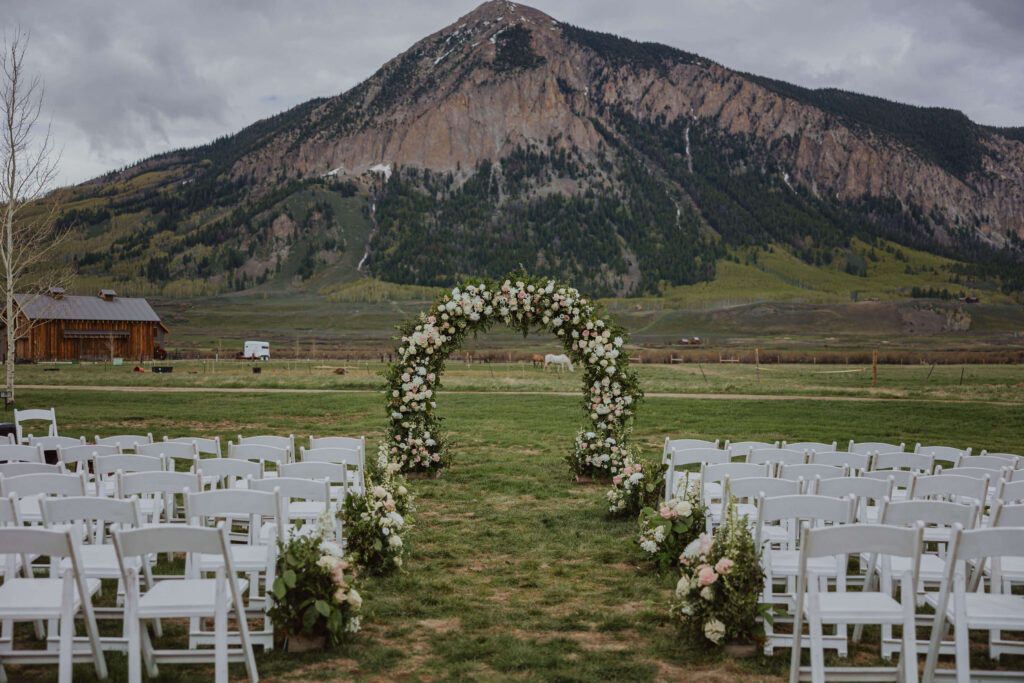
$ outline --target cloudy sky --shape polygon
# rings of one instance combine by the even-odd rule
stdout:
[[[330,96],[351,88],[417,40],[449,24],[479,4],[477,0],[75,0],[0,0],[5,31],[19,25],[30,33],[28,67],[46,83],[46,108],[56,145],[61,151],[61,184],[79,182],[162,151],[201,144],[316,96]],[[757,73],[810,87],[837,87],[919,105],[958,108],[976,122],[1001,126],[1024,126],[1024,0],[1015,0],[534,0],[531,5],[562,21],[639,40],[657,41],[700,54],[733,69]]]

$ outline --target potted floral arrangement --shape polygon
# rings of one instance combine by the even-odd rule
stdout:
[[[713,537],[703,533],[685,548],[680,558],[681,574],[670,609],[671,615],[690,641],[719,646],[738,643],[755,643],[764,633],[757,617],[770,618],[767,607],[758,602],[763,589],[764,573],[747,520],[729,513]]]
[[[404,484],[404,478],[398,475],[402,465],[389,459],[387,446],[382,444],[375,461],[368,461],[365,475],[366,489],[362,495],[348,494],[337,515],[343,520],[347,547],[362,569],[373,575],[383,575],[402,567],[406,545],[404,537],[411,526],[414,508],[412,494]]]
[[[642,552],[654,561],[660,573],[673,569],[677,566],[684,551],[696,539],[705,527],[707,512],[696,487],[682,488],[676,496],[655,506],[644,507],[639,516],[639,534],[637,542]]]
[[[285,542],[280,542],[275,578],[270,596],[271,604],[267,612],[277,633],[283,635],[288,651],[302,651],[325,646],[336,647],[349,635],[359,631],[362,598],[356,587],[356,574],[352,558],[346,556],[341,546],[336,542],[315,534],[294,534]]]
[[[611,478],[611,488],[606,494],[609,514],[616,516],[637,514],[646,507],[654,505],[663,493],[664,481],[660,468],[647,461],[634,461],[628,456],[622,466]]]

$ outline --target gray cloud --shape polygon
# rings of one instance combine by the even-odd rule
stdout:
[[[331,96],[352,87],[421,38],[448,25],[479,4],[474,0],[356,0],[316,1],[252,0],[153,2],[8,0],[4,22],[30,30],[29,62],[44,80],[56,144],[63,147],[62,182],[77,182],[168,149],[200,144],[317,96]],[[837,0],[646,0],[640,4],[610,0],[536,0],[530,4],[562,21],[639,40],[652,40],[696,52],[730,67],[814,87],[836,87],[920,105],[958,108],[980,124],[1024,126],[1024,50],[1024,4],[1018,0],[868,0],[853,3]]]

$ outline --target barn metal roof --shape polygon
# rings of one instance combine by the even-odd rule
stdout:
[[[97,296],[66,295],[58,299],[43,294],[39,295],[15,294],[16,304],[30,320],[83,320],[149,322],[160,323],[160,319],[146,299],[119,297],[112,300],[105,300]]]

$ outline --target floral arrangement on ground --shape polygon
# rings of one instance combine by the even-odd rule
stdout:
[[[764,573],[746,517],[738,517],[732,508],[713,536],[703,533],[686,547],[679,559],[681,573],[669,611],[686,637],[693,642],[710,643],[717,646],[729,641],[752,642],[763,636],[763,625],[757,622],[758,617],[770,618],[767,607],[759,603],[763,587]]]
[[[390,459],[388,446],[381,443],[376,458],[368,459],[365,474],[365,491],[361,494],[349,493],[337,513],[342,522],[348,550],[360,566],[373,575],[387,574],[401,567],[407,547],[405,536],[412,526],[414,507],[414,496],[406,487],[404,477],[400,476],[401,464]]]
[[[461,347],[468,334],[486,331],[497,321],[526,334],[532,331],[552,332],[561,342],[570,361],[581,368],[584,390],[583,404],[590,426],[579,431],[574,450],[566,457],[574,475],[609,478],[619,473],[626,466],[629,454],[627,440],[638,403],[642,396],[636,375],[628,368],[627,334],[594,303],[567,284],[517,271],[501,281],[471,278],[441,296],[426,312],[402,326],[400,340],[396,350],[398,360],[385,370],[389,423],[387,432],[388,456],[405,471],[431,471],[451,466],[452,449],[436,415],[436,397],[447,358]]]
[[[615,516],[636,515],[646,508],[654,505],[662,497],[665,483],[663,467],[645,460],[634,460],[632,454],[627,453],[621,470],[611,478],[611,487],[606,493],[609,514]]]
[[[293,533],[288,540],[279,542],[276,576],[270,591],[271,604],[267,613],[277,632],[287,639],[324,639],[326,645],[334,647],[344,641],[347,635],[359,632],[362,598],[356,587],[356,569],[353,559],[345,554],[340,544],[328,538],[330,526],[319,524],[314,533]]]
[[[681,487],[676,495],[666,501],[659,502],[656,506],[644,507],[639,516],[639,531],[637,543],[641,551],[654,562],[660,574],[674,570],[685,556],[684,553],[705,529],[707,510],[701,499],[698,487],[694,486]]]

